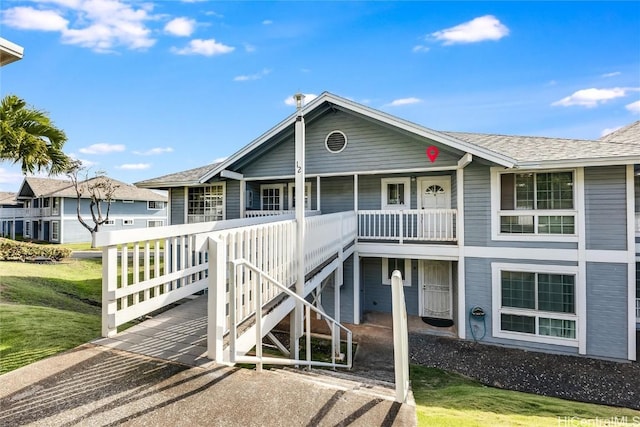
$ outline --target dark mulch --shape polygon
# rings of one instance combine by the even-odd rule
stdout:
[[[583,357],[542,353],[421,334],[410,334],[409,341],[411,363],[453,371],[490,386],[585,402],[640,409],[640,363],[622,363]]]

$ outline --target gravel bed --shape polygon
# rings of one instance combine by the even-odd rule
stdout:
[[[422,334],[410,334],[409,341],[411,363],[438,368],[458,373],[490,386],[585,402],[640,409],[640,363],[622,363],[583,357],[551,354],[502,347]]]

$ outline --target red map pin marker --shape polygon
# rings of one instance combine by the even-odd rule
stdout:
[[[439,154],[439,152],[438,148],[434,146],[431,146],[426,149],[426,155],[430,160],[432,164],[437,158]]]

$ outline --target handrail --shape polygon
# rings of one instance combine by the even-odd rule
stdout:
[[[233,274],[231,274],[230,293],[230,329],[229,333],[230,363],[255,363],[258,371],[261,371],[263,363],[290,365],[323,366],[336,368],[341,367],[350,369],[352,364],[352,332],[333,318],[279,282],[246,259],[241,258],[231,261],[233,267]],[[262,357],[262,282],[264,278],[296,301],[302,304],[305,308],[306,359],[302,360],[297,358],[291,359],[285,359],[266,357]],[[255,283],[256,308],[255,312],[256,318],[256,356],[236,356],[235,341],[237,337],[237,326],[236,311],[234,303],[236,299],[236,284],[237,270],[239,266],[244,266],[258,275],[258,279]],[[324,317],[331,323],[332,359],[331,363],[311,360],[311,333],[310,329],[311,315],[311,310]],[[347,338],[347,364],[336,363],[336,355],[333,349],[338,348],[335,341],[341,335],[338,331],[337,338],[335,326],[345,331]]]
[[[402,403],[406,403],[408,398],[410,385],[409,374],[408,335],[407,316],[402,278],[401,273],[396,269],[392,274],[392,305],[393,327],[394,357],[394,362],[395,384],[396,392],[395,401]]]

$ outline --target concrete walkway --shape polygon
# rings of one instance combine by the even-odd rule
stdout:
[[[172,426],[408,426],[416,425],[415,406],[394,402],[392,350],[389,338],[390,328],[368,326],[356,328],[354,339],[360,342],[354,358],[354,370],[349,374],[314,370],[310,373],[291,370],[266,370],[258,374],[253,370],[217,366],[206,357],[206,298],[198,298],[157,316],[112,339],[102,339],[0,376],[0,425],[71,426],[117,426],[121,425]]]

